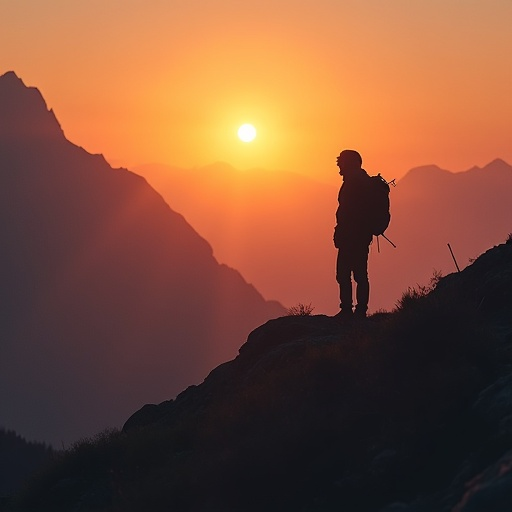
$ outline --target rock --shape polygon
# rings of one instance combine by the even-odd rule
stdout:
[[[254,330],[249,335],[246,343],[242,345],[239,351],[240,355],[253,357],[263,353],[271,348],[281,344],[289,343],[303,339],[309,339],[334,335],[339,334],[342,330],[341,325],[331,317],[323,315],[318,315],[312,316],[308,315],[289,316],[271,320]]]
[[[507,375],[501,377],[481,392],[473,406],[473,410],[478,417],[489,427],[499,430],[499,424],[505,424],[507,419],[512,417],[512,375]]]
[[[122,430],[126,432],[136,428],[139,428],[148,425],[157,421],[162,417],[163,413],[162,407],[158,405],[152,404],[147,404],[137,411],[127,420],[123,426]]]
[[[465,494],[453,510],[453,512],[506,512],[512,510],[512,451],[509,451],[494,464],[476,477],[471,480],[467,485]]]

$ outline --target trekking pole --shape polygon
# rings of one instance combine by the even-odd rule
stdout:
[[[382,233],[381,236],[383,236],[383,238],[387,240],[394,248],[397,248],[397,246],[388,238]]]
[[[455,258],[454,254],[450,245],[450,243],[447,244],[447,245],[450,251],[451,255],[456,267],[457,271],[460,272],[460,269]]]

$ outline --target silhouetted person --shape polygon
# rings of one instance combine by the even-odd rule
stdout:
[[[337,223],[334,234],[334,244],[338,251],[336,270],[336,279],[339,284],[340,294],[340,311],[336,316],[337,318],[366,317],[369,299],[368,260],[369,246],[372,240],[372,233],[368,223],[367,211],[368,207],[368,184],[369,176],[362,167],[362,158],[358,152],[351,150],[343,150],[337,159],[340,174],[343,178],[343,183],[340,189],[338,197],[339,206],[336,212],[336,219]],[[352,275],[356,285],[356,304],[353,312]]]

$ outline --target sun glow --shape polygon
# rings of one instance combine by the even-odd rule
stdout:
[[[238,138],[244,142],[250,142],[254,140],[257,134],[256,130],[254,126],[250,124],[242,124],[238,130]]]

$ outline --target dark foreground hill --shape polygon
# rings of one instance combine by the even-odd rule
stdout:
[[[128,414],[148,401],[173,396],[188,385],[199,382],[208,370],[236,354],[240,339],[262,322],[283,314],[284,308],[277,303],[267,301],[236,271],[215,261],[210,245],[140,177],[124,169],[112,169],[101,155],[92,155],[67,140],[53,112],[48,110],[39,90],[26,86],[12,71],[0,78],[0,425],[29,439],[51,442],[56,448],[109,426],[120,426]]]
[[[291,316],[272,320],[253,331],[235,359],[214,369],[201,385],[187,388],[174,400],[145,406],[129,418],[122,431],[107,432],[77,445],[40,476],[12,506],[13,510],[162,511],[229,511],[462,512],[510,511],[512,505],[512,242],[490,249],[462,272],[450,275],[427,287],[406,291],[393,313],[376,314],[366,321],[340,324],[327,316]]]

